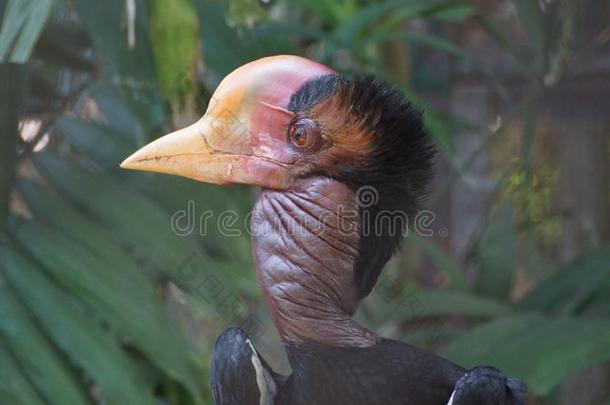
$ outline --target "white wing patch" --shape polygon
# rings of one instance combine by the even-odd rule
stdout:
[[[257,353],[249,338],[247,341],[252,351],[251,361],[255,369],[257,383],[260,393],[260,405],[273,405],[273,400],[276,393],[276,386],[272,376],[263,366]]]
[[[451,405],[453,404],[454,394],[455,396],[455,391],[454,391],[451,396],[447,404],[447,405]]]

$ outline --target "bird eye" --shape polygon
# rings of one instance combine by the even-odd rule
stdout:
[[[288,133],[289,141],[298,149],[304,151],[314,151],[319,147],[321,140],[320,128],[316,122],[310,119],[302,118],[292,123],[289,129],[289,135]]]
[[[307,140],[307,136],[304,132],[303,128],[299,127],[294,127],[292,131],[292,140],[295,145],[299,147],[304,147],[306,144]]]

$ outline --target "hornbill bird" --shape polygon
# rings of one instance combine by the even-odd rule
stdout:
[[[293,372],[288,377],[275,373],[254,347],[246,333],[237,327],[224,331],[215,343],[211,363],[212,389],[215,405],[369,404],[400,405],[524,404],[524,385],[493,368],[482,366],[467,370],[420,348],[382,337],[351,319],[361,300],[371,292],[383,267],[398,247],[408,223],[401,220],[398,231],[393,225],[399,217],[413,218],[431,173],[433,149],[423,127],[422,114],[409,104],[400,93],[372,77],[346,77],[319,63],[295,56],[273,56],[248,63],[229,74],[214,92],[204,116],[195,124],[165,136],[141,148],[121,164],[124,168],[173,174],[215,184],[241,183],[263,188],[254,207],[251,224],[253,254],[257,278],[286,351]],[[389,215],[389,220],[373,221],[381,215]],[[372,194],[363,197],[362,189]]]

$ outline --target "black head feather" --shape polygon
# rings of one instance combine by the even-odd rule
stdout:
[[[358,163],[339,161],[335,163],[322,174],[332,177],[352,187],[356,194],[366,186],[376,200],[374,204],[360,204],[360,216],[369,223],[362,222],[359,256],[356,265],[356,273],[360,287],[360,298],[367,296],[375,284],[383,266],[398,248],[410,221],[414,219],[431,177],[434,153],[434,148],[424,127],[422,113],[406,100],[399,91],[370,76],[350,78],[340,74],[331,74],[312,79],[301,87],[293,96],[288,107],[292,111],[305,116],[314,111],[316,106],[331,99],[336,102],[334,114],[339,114],[338,121],[356,119],[371,137],[369,151]],[[349,142],[349,134],[345,134],[344,142]]]

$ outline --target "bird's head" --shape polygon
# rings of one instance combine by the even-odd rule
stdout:
[[[373,210],[400,210],[410,215],[414,213],[430,174],[433,150],[423,128],[421,116],[397,91],[370,77],[352,78],[344,76],[321,64],[297,56],[276,56],[261,59],[244,65],[227,76],[215,91],[203,117],[194,124],[158,139],[140,149],[122,163],[124,168],[173,174],[215,184],[242,183],[280,191],[289,190],[309,178],[326,177],[342,183],[355,192],[364,185],[376,191],[377,207],[366,207]],[[374,284],[381,268],[396,249],[403,234],[384,236],[383,231],[361,236],[357,271],[360,297],[366,296]]]

